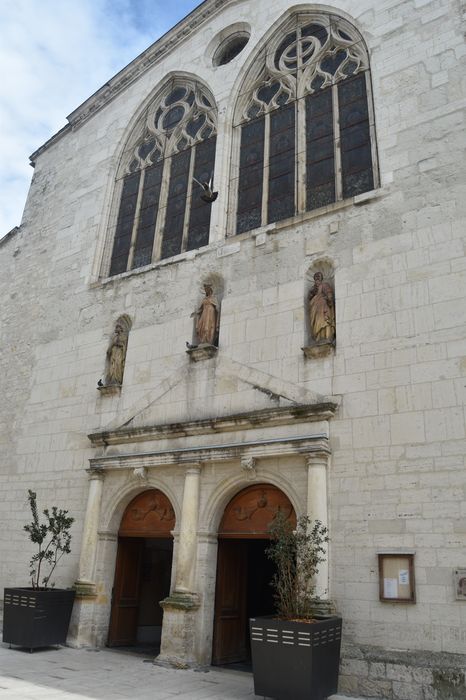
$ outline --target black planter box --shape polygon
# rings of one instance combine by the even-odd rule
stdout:
[[[3,642],[33,649],[52,645],[65,644],[75,596],[75,590],[52,589],[43,591],[29,588],[5,588],[4,596]]]
[[[280,700],[322,700],[337,692],[341,639],[342,619],[337,616],[324,616],[311,623],[281,620],[273,617],[254,618],[250,620],[250,633],[255,695]]]

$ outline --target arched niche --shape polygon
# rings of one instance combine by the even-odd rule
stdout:
[[[176,523],[174,510],[167,496],[158,489],[151,489],[136,496],[128,505],[123,515],[118,533],[119,537],[160,538],[171,538]]]
[[[265,539],[270,537],[270,526],[279,511],[283,512],[294,528],[296,524],[296,514],[293,506],[287,495],[275,486],[265,483],[261,484],[255,484],[242,490],[232,498],[226,507],[219,527],[218,538],[232,538]]]

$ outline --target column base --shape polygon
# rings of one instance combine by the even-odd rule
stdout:
[[[98,595],[97,590],[96,584],[89,581],[79,580],[74,583],[73,587],[76,592],[76,598],[94,598]]]
[[[336,614],[337,610],[334,601],[325,599],[314,599],[312,602],[313,610],[314,614],[319,615],[331,615]]]
[[[177,668],[191,668],[199,665],[195,655],[196,643],[196,630],[197,612],[200,606],[199,596],[195,593],[175,592],[160,603],[164,611],[161,647],[160,653],[155,662]]]

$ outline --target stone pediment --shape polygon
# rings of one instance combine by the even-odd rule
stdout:
[[[228,432],[247,429],[261,425],[273,426],[297,422],[307,422],[325,420],[333,416],[338,406],[338,400],[333,397],[326,397],[290,382],[223,357],[218,359],[214,367],[199,367],[195,377],[192,366],[184,366],[158,384],[128,410],[102,429],[88,436],[94,445],[106,445],[210,433]],[[241,408],[232,407],[229,411],[227,404],[222,404],[224,390],[236,398],[240,397]],[[204,394],[196,396],[201,388],[205,388]],[[180,404],[184,409],[180,415]]]

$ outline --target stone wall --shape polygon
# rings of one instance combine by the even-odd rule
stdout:
[[[339,691],[349,695],[358,695],[387,700],[463,700],[466,696],[465,669],[465,656],[460,654],[450,654],[438,653],[434,655],[423,652],[411,652],[383,651],[380,647],[364,646],[350,646],[343,649],[343,658],[340,671]]]
[[[259,231],[225,240],[232,108],[245,69],[265,31],[288,9],[288,1],[224,3],[205,24],[186,36],[184,47],[168,52],[88,119],[69,130],[38,155],[21,229],[0,243],[1,331],[0,488],[5,495],[0,506],[0,586],[26,582],[28,549],[22,527],[27,518],[26,489],[37,489],[40,504],[67,507],[76,519],[72,555],[61,566],[57,584],[70,585],[76,578],[88,484],[85,470],[94,452],[86,435],[137,416],[140,424],[181,422],[306,401],[314,393],[342,397],[342,405],[330,428],[332,459],[329,481],[331,595],[344,617],[346,642],[389,649],[413,649],[437,655],[466,649],[466,603],[454,600],[452,568],[465,565],[466,509],[464,382],[466,306],[464,159],[464,70],[463,3],[445,0],[341,1],[336,9],[351,16],[366,39],[370,51],[381,185],[377,191]],[[210,247],[113,279],[99,280],[102,255],[111,242],[107,237],[114,176],[125,141],[140,107],[170,72],[182,70],[199,76],[216,96],[220,118],[216,184],[221,192],[214,209]],[[335,355],[317,360],[305,359],[305,294],[310,267],[331,262],[334,268],[338,342]],[[222,280],[223,296],[218,358],[195,365],[189,361],[184,342],[192,338],[191,312],[199,305],[202,282],[212,273]],[[416,605],[381,604],[378,599],[377,551],[402,548],[415,552],[417,599]],[[106,347],[116,319],[124,312],[132,319],[122,396],[102,397],[95,387],[104,370]],[[213,69],[205,56],[206,46],[228,23],[249,22],[253,31],[247,48],[229,65]],[[372,678],[373,665],[355,672],[358,659],[349,661],[344,677]],[[293,474],[280,464],[276,469],[293,484]],[[181,499],[181,480],[173,491]],[[227,477],[214,470],[213,480]],[[167,481],[178,478],[167,470]]]

